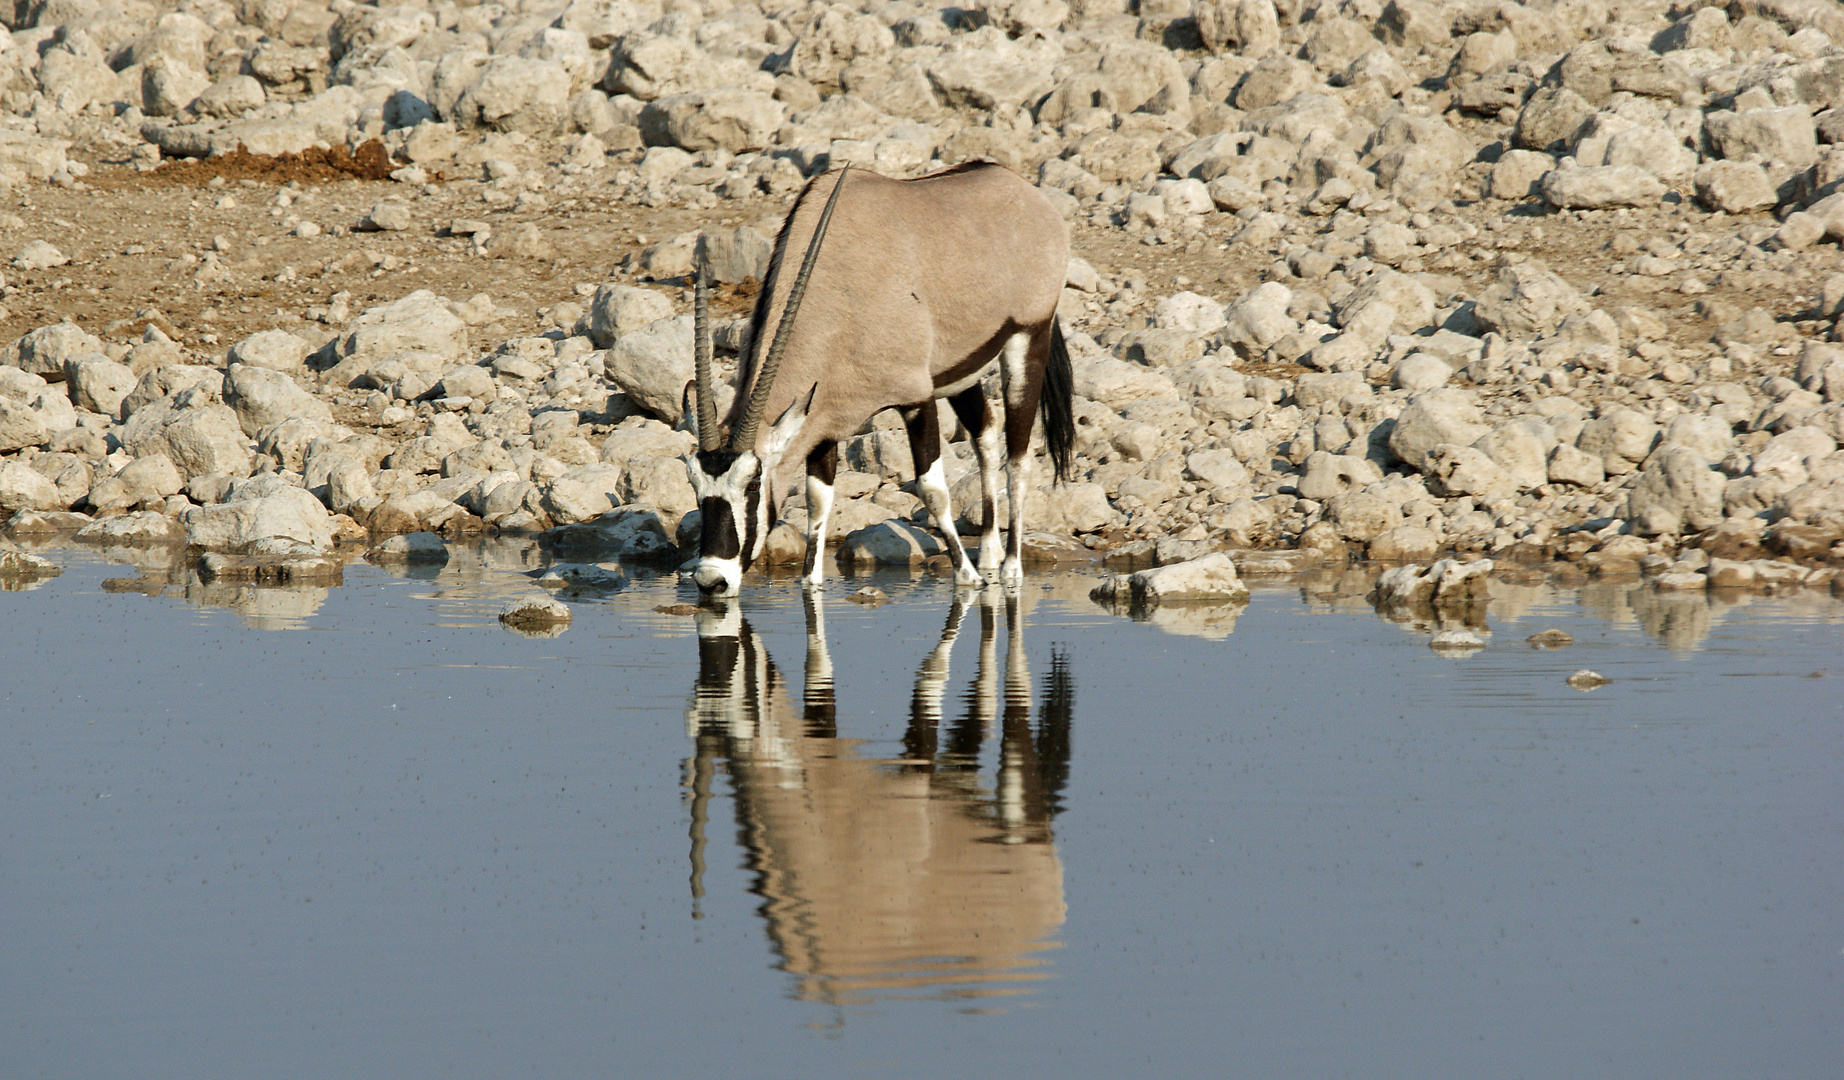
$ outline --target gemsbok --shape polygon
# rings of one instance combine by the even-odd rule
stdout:
[[[857,434],[876,412],[894,407],[905,419],[921,499],[939,529],[959,585],[977,585],[995,569],[1008,586],[1021,582],[1025,507],[1034,420],[1041,411],[1047,448],[1058,480],[1067,478],[1074,441],[1072,371],[1056,314],[1067,271],[1068,237],[1061,217],[1034,187],[1001,166],[980,162],[907,181],[846,167],[809,181],[783,226],[754,309],[730,415],[720,429],[711,366],[707,269],[701,257],[696,291],[695,410],[699,447],[686,461],[701,513],[700,552],[691,576],[705,595],[734,595],[777,519],[775,474],[782,460],[806,460],[809,531],[804,580],[820,585],[840,442]],[[956,533],[941,445],[938,398],[946,398],[973,440],[981,477],[984,515],[977,567]],[[996,511],[1001,421],[981,382],[995,366],[1000,387],[1009,502],[1009,539],[1001,568]],[[802,263],[790,280],[785,257],[804,248]]]

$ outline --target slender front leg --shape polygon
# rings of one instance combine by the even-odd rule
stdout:
[[[823,583],[827,525],[832,507],[838,459],[837,442],[825,442],[816,447],[807,457],[807,502],[809,518],[808,546],[805,558],[803,584],[809,588],[817,588]]]
[[[1012,335],[1004,344],[1001,371],[1006,416],[1005,423],[1010,521],[1007,548],[1000,581],[1008,587],[1018,587],[1023,581],[1022,560],[1025,498],[1030,460],[1030,449],[1039,385],[1032,381],[1029,361],[1031,339],[1023,332]]]
[[[982,506],[982,522],[979,548],[978,569],[988,573],[998,570],[1001,560],[1001,550],[998,540],[997,501],[1001,427],[998,412],[982,385],[976,385],[950,399],[956,414],[971,435],[981,476]]]
[[[931,400],[920,406],[903,410],[917,477],[918,489],[924,503],[942,536],[948,554],[955,565],[955,579],[958,586],[971,587],[983,584],[984,580],[965,550],[955,528],[941,450],[938,407]]]

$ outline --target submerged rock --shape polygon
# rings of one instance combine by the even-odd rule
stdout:
[[[1091,591],[1091,599],[1109,606],[1151,607],[1162,604],[1195,601],[1238,602],[1248,600],[1248,586],[1240,580],[1235,563],[1227,554],[1216,552],[1190,561],[1138,571],[1127,575],[1110,575]]]
[[[536,637],[556,637],[570,625],[572,617],[569,607],[548,595],[533,594],[512,599],[502,609],[499,620],[504,628],[521,636]]]

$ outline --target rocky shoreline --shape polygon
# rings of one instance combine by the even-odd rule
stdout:
[[[0,50],[0,178],[14,191],[88,192],[105,181],[261,155],[340,157],[387,194],[345,218],[314,210],[314,188],[214,181],[217,201],[268,197],[270,226],[294,242],[418,237],[456,258],[567,259],[532,221],[555,203],[595,199],[619,216],[688,207],[732,220],[641,242],[617,270],[544,307],[528,334],[490,297],[410,288],[363,307],[345,293],[223,348],[143,310],[98,325],[40,324],[0,350],[0,520],[16,542],[72,533],[91,543],[187,545],[201,573],[259,582],[334,576],[342,543],[389,562],[432,549],[388,537],[530,533],[559,561],[676,565],[695,525],[679,402],[692,365],[687,270],[701,239],[736,297],[717,339],[732,364],[777,221],[806,176],[846,162],[904,176],[984,157],[1033,177],[1071,222],[1074,240],[1063,309],[1077,382],[1077,480],[1039,486],[1028,516],[1039,561],[1132,570],[1233,554],[1245,573],[1367,560],[1426,564],[1443,555],[1538,567],[1562,581],[1640,573],[1661,590],[1828,587],[1844,593],[1844,266],[1844,16],[1823,0],[1737,0],[1723,8],[1573,0],[1523,4],[1205,0],[1192,4],[1003,0],[978,6],[590,2],[387,6],[269,0],[154,5],[77,0],[23,5]],[[844,565],[935,564],[940,552],[913,491],[901,426],[885,416],[845,447],[834,530]],[[33,287],[72,261],[56,231],[13,247],[11,273]],[[170,264],[200,286],[238,273],[217,241]],[[978,514],[971,450],[962,436],[946,455],[957,508]],[[798,560],[805,515],[795,494],[770,549],[775,562]],[[1224,267],[1214,281],[1130,262],[1153,266]]]

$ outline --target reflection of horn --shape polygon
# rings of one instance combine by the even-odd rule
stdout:
[[[833,737],[835,695],[821,593],[808,593],[806,691],[795,701],[759,638],[733,610],[700,617],[700,672],[693,706],[696,756],[685,768],[692,813],[691,852],[694,907],[700,903],[710,805],[715,776],[728,776],[740,842],[770,940],[799,998],[842,1004],[921,994],[958,998],[1020,992],[1018,984],[1043,977],[1044,952],[1065,920],[1062,870],[1053,840],[1045,788],[1061,789],[1066,763],[1051,747],[1068,747],[1066,711],[1058,734],[1032,738],[1030,679],[1023,661],[1022,620],[1012,606],[1004,675],[997,654],[997,588],[981,596],[983,640],[965,759],[932,748],[952,648],[972,602],[956,600],[938,642],[919,666],[902,760],[858,756],[851,740]],[[1004,700],[1005,725],[997,784],[981,785],[980,746]],[[1046,682],[1044,727],[1052,725],[1051,702],[1072,700]],[[1048,764],[1055,775],[1036,776]]]
[[[848,171],[847,165],[840,172],[807,247],[799,272],[791,288],[769,350],[756,375],[746,409],[731,437],[730,450],[737,453],[752,449],[763,410],[787,344],[787,336],[799,308]]]
[[[698,261],[694,301],[695,347],[694,351],[697,415],[700,450],[710,451],[718,448],[716,396],[712,372],[713,347],[708,315],[710,287],[708,251],[702,238],[698,246]]]
[[[685,779],[682,785],[690,789],[690,888],[692,899],[692,915],[695,920],[703,917],[701,902],[704,895],[703,878],[705,867],[706,828],[714,767],[713,757],[704,751],[703,741],[706,736],[694,735],[699,743],[699,753],[684,762]]]

